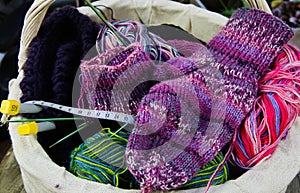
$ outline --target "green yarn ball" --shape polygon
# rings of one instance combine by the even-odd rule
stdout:
[[[70,171],[78,177],[93,181],[99,182],[105,184],[110,184],[116,187],[127,189],[139,188],[139,185],[137,181],[129,171],[126,165],[125,150],[127,142],[128,142],[129,132],[125,132],[121,131],[116,134],[112,133],[109,128],[106,128],[89,138],[82,144],[72,152],[71,156]]]
[[[72,152],[71,157],[70,171],[77,176],[81,178],[106,184],[110,184],[116,187],[127,189],[132,189],[139,188],[139,183],[128,170],[126,165],[125,150],[130,132],[119,131],[118,134],[114,134],[108,127],[100,131],[96,134],[89,138],[82,144]],[[224,158],[223,154],[220,152],[215,158],[202,167],[199,173],[195,176],[187,183],[177,189],[190,189],[194,188],[205,187],[212,175]],[[223,183],[228,180],[229,171],[226,163],[223,168],[218,173],[213,181],[212,185],[218,185]]]

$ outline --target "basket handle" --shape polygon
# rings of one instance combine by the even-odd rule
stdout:
[[[55,0],[35,0],[26,14],[22,31],[20,43],[20,49],[18,57],[18,61],[19,71],[23,68],[25,63],[27,59],[27,52],[29,45],[32,40],[37,34],[47,11],[50,6]]]
[[[256,8],[264,11],[268,13],[272,14],[272,12],[269,6],[266,1],[267,0],[243,0],[252,8]]]

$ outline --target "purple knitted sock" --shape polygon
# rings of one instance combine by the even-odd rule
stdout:
[[[119,53],[124,51],[125,48],[121,47],[115,47],[115,48],[97,55],[95,57],[88,60],[82,60],[80,65],[81,77],[80,97],[79,97],[77,105],[80,108],[87,108],[85,105],[85,99],[88,103],[89,109],[95,109],[97,105],[95,101],[96,88],[98,83],[99,75],[103,73],[106,69],[111,67],[107,65],[110,61],[112,58],[116,57]]]
[[[128,169],[140,180],[142,192],[149,192],[153,190],[169,190],[174,189],[187,182],[197,173],[202,166],[213,158],[232,138],[235,132],[252,106],[257,94],[257,83],[259,79],[266,71],[280,49],[293,35],[292,30],[279,19],[262,11],[254,9],[241,9],[234,14],[220,33],[213,38],[208,44],[208,49],[211,55],[207,53],[197,60],[186,59],[179,57],[167,62],[181,70],[186,75],[172,80],[164,81],[152,87],[149,93],[142,100],[138,109],[138,115],[135,127],[129,139],[126,152]],[[203,70],[197,70],[198,65],[210,63],[208,67]]]
[[[88,61],[83,61],[81,65],[82,81],[81,80],[83,90],[81,90],[81,96],[86,96],[89,103],[90,108],[93,109],[111,111],[119,112],[136,115],[139,103],[143,96],[147,94],[153,83],[147,82],[136,86],[134,82],[138,82],[138,77],[143,77],[143,76],[153,64],[149,56],[141,49],[143,49],[140,44],[136,43],[124,48],[118,47],[107,51],[99,55]],[[79,106],[83,103],[79,100]]]

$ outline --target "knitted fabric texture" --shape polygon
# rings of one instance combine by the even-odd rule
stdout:
[[[20,85],[21,90],[23,94],[21,98],[21,102],[25,102],[31,100],[42,100],[70,106],[72,103],[72,91],[74,78],[79,66],[80,61],[83,57],[95,43],[100,26],[92,21],[86,16],[80,13],[75,8],[67,6],[59,9],[46,16],[37,35],[30,44],[28,52],[28,58],[24,70],[25,76]],[[57,122],[55,126],[59,129],[38,134],[38,140],[47,151],[50,157],[57,163],[67,167],[69,163],[69,153],[74,147],[70,141],[60,144],[55,148],[47,150],[49,146],[57,140],[73,131],[76,127],[68,122]],[[46,109],[37,114],[26,114],[23,116],[31,118],[66,117],[70,115],[51,109]],[[79,136],[75,141],[79,144],[82,141]]]
[[[81,69],[81,78],[82,76],[81,85],[82,83],[80,98],[78,105],[82,107],[84,103],[82,99],[85,96],[89,104],[89,108],[93,109],[120,112],[135,115],[140,101],[145,94],[147,94],[153,83],[149,82],[139,85],[132,91],[133,84],[137,81],[136,77],[141,77],[143,72],[147,72],[148,66],[152,64],[150,57],[143,51],[139,43],[130,45],[126,48],[117,47],[98,55],[90,60],[88,61],[83,61],[80,67]],[[140,69],[134,73],[124,73],[129,72],[133,69]],[[119,84],[116,84],[117,80]]]
[[[96,101],[95,101],[97,97],[95,97],[96,93],[96,89],[99,77],[99,75],[105,71],[105,69],[112,67],[111,66],[105,64],[108,64],[112,58],[116,57],[120,52],[124,51],[124,47],[116,47],[114,48],[97,55],[94,57],[88,60],[82,60],[80,66],[81,79],[80,82],[81,85],[80,90],[80,95],[78,101],[77,106],[81,108],[87,108],[85,103],[86,101],[88,103],[89,109],[95,109],[97,105]]]
[[[149,89],[154,83],[153,81],[144,83],[136,88],[131,88],[136,80],[136,77],[143,77],[142,73],[146,74],[151,73],[151,69],[149,69],[155,65],[149,63],[152,60],[160,62],[168,60],[175,57],[180,56],[176,48],[170,45],[160,37],[148,31],[145,25],[133,20],[124,20],[120,21],[111,21],[112,25],[128,46],[124,52],[124,43],[106,26],[102,27],[98,35],[96,43],[96,47],[99,54],[95,57],[89,60],[83,60],[81,66],[81,90],[78,102],[78,106],[82,108],[85,107],[85,98],[88,103],[90,109],[94,109],[116,111],[125,113],[136,114],[137,105],[143,96],[147,93]],[[121,83],[123,91],[116,91],[120,93],[124,96],[114,96],[115,101],[112,101],[112,90],[119,76],[124,73],[128,69],[132,71],[132,65],[136,69],[134,73],[127,74],[128,76],[125,81]],[[138,48],[132,53],[132,45],[138,45]],[[118,104],[114,106],[119,108],[112,108],[113,104]],[[127,89],[134,89],[133,93]],[[130,108],[127,104],[129,98]],[[148,60],[148,64],[141,64],[146,62]],[[128,81],[128,80],[132,82],[123,84]]]
[[[138,105],[141,99],[149,90],[157,82],[172,78],[178,77],[178,70],[173,71],[169,69],[170,65],[171,64],[162,62],[158,65],[152,61],[148,54],[144,51],[145,49],[141,43],[135,42],[126,48],[119,46],[111,48],[109,42],[106,49],[110,49],[88,60],[82,60],[80,65],[81,75],[80,84],[81,82],[80,95],[77,106],[81,108],[86,108],[86,101],[88,104],[88,108],[101,110],[116,111],[136,115]],[[166,44],[171,46],[171,50],[175,50],[185,57],[193,59],[197,58],[207,51],[206,47],[202,44],[183,40],[169,40]],[[135,85],[137,81],[142,82],[141,76],[143,80],[151,79],[152,76],[156,78],[152,81],[144,82],[139,85]],[[117,91],[114,87],[117,79],[121,90]],[[112,91],[114,89],[115,93],[122,93],[118,96],[114,96],[112,102]],[[98,35],[97,41],[99,46],[99,41],[103,42],[105,41],[100,40]],[[123,77],[121,82],[118,78],[122,75]],[[125,71],[130,72],[124,76]],[[202,66],[196,66],[199,68],[203,68],[203,64]],[[166,54],[167,50],[161,51]],[[137,41],[141,39],[136,37]],[[132,47],[137,46],[136,49]],[[131,52],[133,48],[135,51]],[[131,38],[136,36],[132,35]]]
[[[207,54],[197,60],[186,59],[179,57],[167,61],[173,66],[177,66],[186,76],[162,82],[152,87],[149,92],[142,100],[138,109],[136,124],[130,136],[126,151],[127,164],[130,171],[140,181],[142,192],[149,192],[153,190],[169,190],[174,189],[188,182],[199,170],[206,163],[214,157],[227,143],[231,141],[239,126],[251,108],[257,94],[257,81],[267,70],[278,52],[293,35],[292,30],[280,20],[262,11],[254,9],[241,9],[236,12],[221,31],[207,44],[212,57]],[[208,67],[201,70],[196,69],[200,64],[212,62]],[[224,92],[217,88],[224,84]],[[222,75],[221,80],[218,73]]]
[[[123,89],[130,87],[137,81],[137,77],[141,77],[144,74],[155,74],[166,68],[155,68],[156,64],[152,63],[148,55],[143,52],[140,44],[133,44],[126,48],[120,47],[116,47],[100,54],[89,60],[83,60],[80,66],[81,70],[81,94],[78,106],[84,108],[84,97],[89,103],[89,108],[110,111],[116,111],[136,115],[136,111],[142,97],[146,95],[153,84],[145,83],[138,85],[131,94],[130,90]],[[109,174],[108,169],[103,162],[103,159],[99,159],[87,149],[88,144],[84,143],[72,153],[71,171],[80,177],[103,183],[108,183],[117,186],[112,175]],[[206,186],[210,177],[223,159],[223,155],[220,153],[212,160],[202,167],[198,173],[186,184],[179,189],[185,189],[196,188]],[[179,40],[167,41],[182,53],[187,58],[195,58],[201,54],[207,49],[202,44]],[[228,178],[228,168],[225,164],[216,177],[212,184],[215,185],[224,183]],[[117,81],[120,81],[122,90],[117,96],[112,97],[112,91]],[[127,71],[131,71],[133,69],[134,73],[130,73],[130,76],[125,76],[124,81],[117,80]],[[94,145],[100,148],[99,141],[93,137],[88,143],[92,140],[99,142]],[[162,81],[170,77],[170,73],[168,76],[160,77]],[[132,182],[123,188],[132,188]],[[178,77],[178,73],[174,73],[171,77]],[[168,63],[162,63],[163,66],[168,65]],[[129,95],[131,100],[126,101]],[[94,168],[95,164],[101,166]],[[129,174],[127,179],[131,179]],[[115,102],[116,106],[112,105]]]

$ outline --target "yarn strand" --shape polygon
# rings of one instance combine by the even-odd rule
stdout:
[[[89,0],[85,0],[85,1],[87,4],[96,14],[103,22],[114,34],[120,41],[121,42],[123,46],[128,46],[129,44],[129,42],[123,37],[122,36],[114,27],[111,23],[106,20],[102,13],[95,8]]]
[[[233,142],[234,146],[232,157],[237,165],[245,169],[249,169],[255,165],[260,163],[264,160],[268,159],[275,150],[278,144],[287,134],[300,112],[300,54],[297,48],[290,45],[286,45],[283,50],[278,56],[274,64],[273,69],[266,74],[259,82],[259,97],[255,100],[253,109],[245,120],[238,133],[236,140]]]

